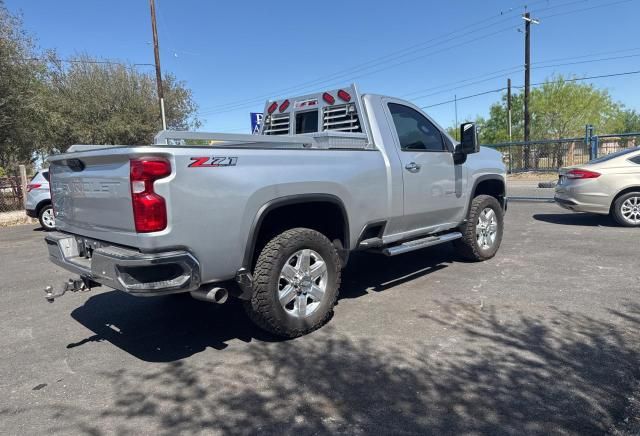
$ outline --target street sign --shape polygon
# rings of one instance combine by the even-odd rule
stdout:
[[[261,113],[256,113],[252,112],[250,113],[251,121],[251,130],[252,134],[258,134],[260,133],[260,129],[261,127],[263,114]]]

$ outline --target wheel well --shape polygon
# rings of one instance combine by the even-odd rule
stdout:
[[[624,195],[631,192],[640,192],[640,186],[633,186],[635,187],[630,187],[623,190],[616,195],[613,199],[610,206],[610,214],[613,210],[613,208],[617,199],[623,195]]]
[[[479,195],[487,195],[492,196],[497,199],[502,206],[504,204],[505,190],[505,185],[503,181],[498,179],[487,179],[479,182],[476,187],[474,191],[473,199]]]
[[[44,208],[46,206],[51,204],[51,200],[49,199],[44,199],[46,200],[42,200],[36,207],[36,214],[39,215],[43,207]]]
[[[310,228],[323,234],[335,244],[344,263],[349,247],[349,238],[348,223],[345,211],[341,205],[333,201],[304,201],[277,205],[268,209],[259,219],[259,223],[250,239],[245,258],[245,265],[249,265],[252,269],[260,251],[272,238],[286,230],[298,227]],[[253,239],[254,243],[250,244]]]

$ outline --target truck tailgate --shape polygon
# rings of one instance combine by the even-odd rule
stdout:
[[[125,153],[94,153],[79,154],[78,158],[50,159],[51,192],[56,221],[56,226],[59,230],[88,235],[102,232],[135,234],[135,226],[133,217],[129,176],[130,172],[129,156]]]

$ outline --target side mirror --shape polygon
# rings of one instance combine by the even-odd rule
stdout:
[[[465,154],[471,154],[479,152],[480,150],[476,126],[474,123],[463,123],[460,127],[460,136],[461,140],[460,147],[460,151]]]

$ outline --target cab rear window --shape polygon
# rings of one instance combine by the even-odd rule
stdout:
[[[318,132],[318,113],[317,109],[312,111],[304,112],[300,112],[296,113],[295,117],[296,127],[296,134],[313,133]]]

